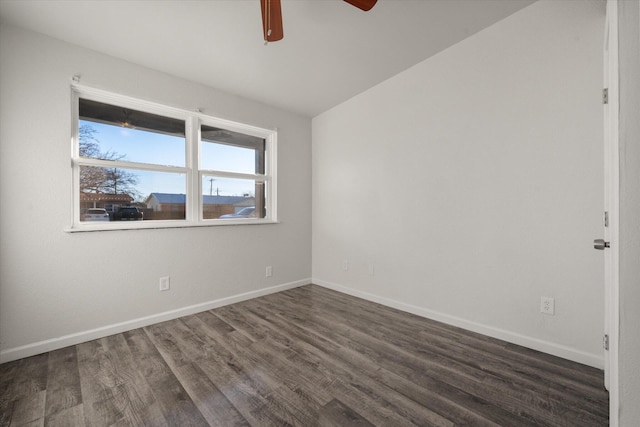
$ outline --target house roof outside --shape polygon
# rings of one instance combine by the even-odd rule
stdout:
[[[253,197],[243,197],[243,200],[239,201],[233,205],[237,208],[246,207],[253,207],[255,204],[255,198]]]
[[[232,196],[204,195],[203,205],[233,205],[249,198],[242,196]],[[151,193],[147,199],[147,203],[153,196],[160,204],[186,204],[186,194],[160,193]]]

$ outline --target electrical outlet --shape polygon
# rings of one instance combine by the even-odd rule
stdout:
[[[343,260],[342,265],[343,272],[344,271],[348,271],[349,269],[349,261],[347,260]]]
[[[162,291],[168,291],[170,288],[170,277],[168,276],[164,276],[159,279],[159,290]]]
[[[547,297],[541,297],[541,299],[540,312],[546,314],[550,315],[554,315],[555,311],[555,302],[553,298]]]
[[[265,273],[265,277],[272,277],[273,273],[273,271],[272,266],[267,266],[266,269]]]

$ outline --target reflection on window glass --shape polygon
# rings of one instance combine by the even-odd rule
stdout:
[[[186,184],[186,174],[136,170],[124,168],[112,168],[93,166],[80,166],[80,193],[79,197],[80,205],[81,221],[92,221],[181,220],[185,220]],[[107,220],[101,210],[107,213]]]
[[[265,139],[251,136],[240,133],[203,125],[201,128],[201,133],[200,156],[201,160],[200,169],[207,170],[216,170],[230,172],[258,174],[264,174],[264,161]]]
[[[202,200],[202,213],[203,219],[216,219],[265,218],[264,182],[259,181],[244,179],[223,178],[214,176],[204,175],[202,181],[202,187],[203,191]]]
[[[175,166],[185,166],[185,126],[184,121],[88,100],[81,99],[79,106],[80,119],[79,123],[79,153],[81,157],[117,161],[122,161]]]

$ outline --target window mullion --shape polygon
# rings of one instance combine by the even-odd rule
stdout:
[[[186,199],[187,207],[187,221],[196,222],[200,222],[202,218],[202,209],[201,205],[202,201],[200,185],[201,178],[198,170],[199,164],[200,120],[196,117],[190,117],[187,121],[186,143],[187,151],[187,195]]]

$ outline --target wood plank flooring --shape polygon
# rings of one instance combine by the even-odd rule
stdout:
[[[602,371],[425,319],[313,285],[309,285],[0,365],[0,426],[413,426],[608,426],[608,395],[604,388]]]

